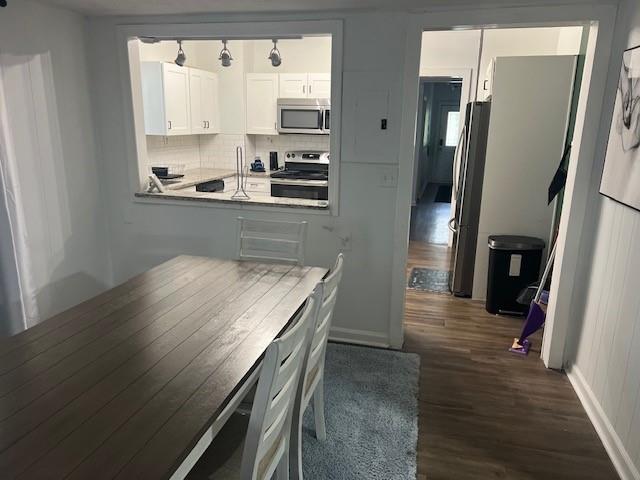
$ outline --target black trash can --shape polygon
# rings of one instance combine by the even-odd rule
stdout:
[[[493,235],[488,237],[488,243],[490,251],[489,256],[488,281],[487,286],[486,309],[489,313],[500,314],[522,315],[527,312],[528,306],[519,304],[516,300],[521,290],[537,280],[540,272],[542,252],[545,246],[545,242],[538,238],[524,236],[506,235]]]

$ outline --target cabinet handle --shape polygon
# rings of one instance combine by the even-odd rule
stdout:
[[[168,128],[169,130],[172,129],[172,123],[169,119],[168,124]]]
[[[312,86],[310,83],[308,87],[309,94],[313,93],[312,92]]]
[[[484,80],[483,85],[483,90],[486,91],[488,90],[487,86],[488,80]]]
[[[306,93],[306,87],[307,86],[303,85],[303,93]]]

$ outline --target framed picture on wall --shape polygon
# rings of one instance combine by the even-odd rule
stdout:
[[[640,211],[640,46],[625,50],[617,90],[614,110],[600,188],[600,193],[612,199]]]

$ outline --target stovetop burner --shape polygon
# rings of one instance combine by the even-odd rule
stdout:
[[[317,172],[294,170],[280,170],[282,171],[275,172],[271,174],[271,178],[291,179],[312,180],[327,180],[329,175],[325,172]]]

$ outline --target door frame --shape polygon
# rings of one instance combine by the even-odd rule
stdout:
[[[412,182],[420,56],[422,32],[429,30],[451,30],[455,28],[480,28],[484,26],[519,27],[580,25],[589,27],[589,37],[585,59],[585,66],[577,112],[576,127],[565,193],[565,207],[562,213],[556,258],[556,272],[552,281],[542,352],[543,363],[549,368],[562,368],[564,364],[564,351],[571,321],[571,308],[574,282],[577,285],[576,270],[581,245],[589,240],[582,238],[592,171],[606,145],[609,116],[604,114],[612,103],[622,55],[611,55],[614,46],[623,48],[625,29],[615,30],[618,5],[575,4],[504,8],[468,9],[437,11],[413,15],[408,28],[403,83],[403,114],[401,124],[400,158],[394,231],[389,333],[391,345],[400,349],[404,339],[405,269],[407,257],[411,188],[401,188]]]

